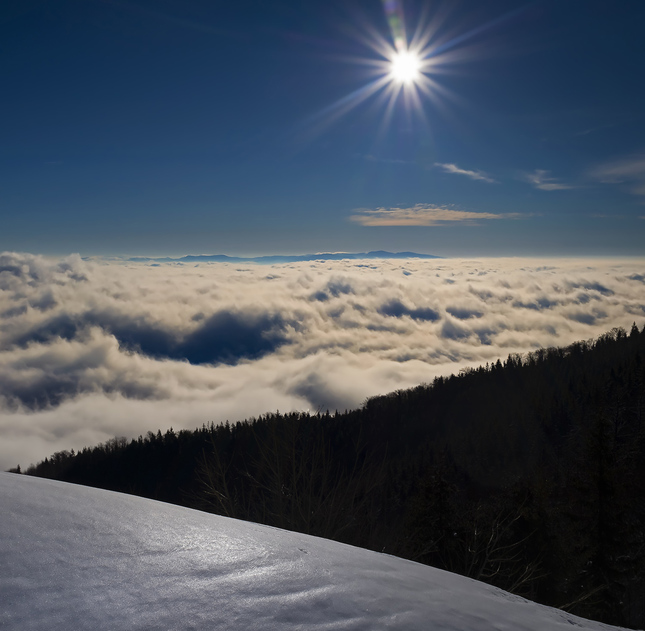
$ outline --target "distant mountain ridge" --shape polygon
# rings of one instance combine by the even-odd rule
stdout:
[[[166,257],[157,258],[151,257],[132,257],[127,260],[131,262],[218,262],[241,263],[274,264],[314,261],[322,260],[327,261],[367,259],[410,259],[414,258],[425,259],[442,259],[439,256],[409,252],[401,252],[393,253],[380,250],[363,253],[324,253],[297,255],[273,255],[254,257],[238,257],[219,254],[211,255],[189,255],[178,258]]]

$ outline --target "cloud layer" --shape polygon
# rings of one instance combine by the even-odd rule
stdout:
[[[544,261],[514,259],[454,260],[348,260],[266,266],[222,264],[155,266],[131,263],[82,261],[78,256],[55,261],[27,254],[0,254],[0,468],[29,464],[59,449],[76,449],[119,435],[134,436],[159,428],[193,428],[203,423],[233,421],[268,411],[344,409],[360,405],[366,397],[409,386],[517,352],[589,338],[617,326],[645,323],[645,261],[572,260]]]

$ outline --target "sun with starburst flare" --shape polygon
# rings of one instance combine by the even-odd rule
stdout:
[[[390,76],[393,81],[405,84],[412,84],[416,82],[420,79],[420,73],[421,61],[416,53],[411,51],[405,50],[394,53],[391,63]]]
[[[387,128],[399,101],[406,110],[415,112],[427,124],[424,109],[424,100],[429,100],[439,107],[442,101],[453,97],[448,91],[436,81],[433,75],[440,66],[450,61],[444,50],[451,45],[435,41],[439,26],[421,19],[412,36],[407,38],[401,0],[382,0],[390,33],[385,35],[368,22],[360,24],[354,37],[373,52],[371,56],[346,58],[347,62],[359,64],[367,70],[366,74],[371,81],[310,117],[305,123],[307,127],[306,136],[316,135],[371,97],[377,97],[377,106],[383,106],[381,132]]]

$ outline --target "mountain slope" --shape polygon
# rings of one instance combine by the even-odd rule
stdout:
[[[0,626],[4,629],[84,630],[121,629],[226,629],[231,631],[261,629],[382,629],[480,631],[491,629],[552,630],[576,628],[594,630],[617,628],[581,619],[525,600],[479,582],[408,561],[317,538],[217,516],[133,496],[18,475],[0,474],[0,568]]]

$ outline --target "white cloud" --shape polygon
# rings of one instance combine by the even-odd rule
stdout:
[[[645,195],[645,155],[631,157],[626,159],[607,163],[598,167],[592,171],[592,177],[603,183],[612,184],[625,184],[631,193],[641,196]]]
[[[0,469],[31,463],[61,449],[78,449],[118,435],[133,436],[170,427],[191,429],[204,423],[232,421],[269,411],[343,409],[359,406],[367,397],[416,384],[518,352],[590,338],[616,326],[645,323],[645,261],[565,260],[540,261],[519,259],[441,260],[328,261],[267,266],[219,264],[188,266],[85,262],[77,257],[52,261],[31,255],[6,253],[0,260]]]
[[[565,190],[574,188],[573,186],[561,182],[549,175],[549,171],[538,169],[532,173],[528,173],[524,175],[523,179],[531,184],[537,189],[546,191]]]
[[[424,204],[418,204],[410,208],[396,208],[356,209],[355,214],[350,216],[351,220],[365,226],[373,227],[396,226],[438,226],[450,223],[464,223],[475,224],[479,221],[521,217],[520,213],[500,213],[476,212],[457,210],[443,206],[435,206]]]
[[[467,170],[459,168],[457,165],[450,163],[435,163],[435,165],[443,170],[447,173],[467,176],[468,177],[474,180],[482,181],[490,183],[495,183],[496,181],[485,173],[478,170]]]

